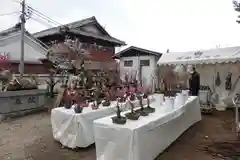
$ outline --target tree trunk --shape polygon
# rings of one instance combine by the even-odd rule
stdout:
[[[120,106],[117,106],[117,117],[120,118],[121,116]]]

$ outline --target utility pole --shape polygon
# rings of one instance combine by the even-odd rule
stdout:
[[[23,78],[24,70],[24,42],[25,26],[25,21],[26,23],[25,18],[25,0],[23,0],[21,4],[21,9],[22,9],[20,18],[21,20],[21,52],[20,65],[19,67],[20,77]]]

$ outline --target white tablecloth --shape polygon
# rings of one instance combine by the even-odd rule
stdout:
[[[89,107],[84,108],[82,113],[78,114],[74,113],[74,109],[66,109],[63,107],[58,108],[54,108],[51,112],[51,118],[52,130],[54,139],[58,141],[63,145],[70,148],[82,147],[86,147],[94,143],[95,142],[93,128],[93,121],[97,119],[105,117],[111,115],[115,113],[115,110],[116,102],[112,102],[112,105],[109,107],[101,107],[97,110],[93,110]],[[128,105],[130,104],[124,104],[123,110],[128,110],[130,106]],[[151,98],[151,102],[155,100]],[[135,104],[136,106],[137,102],[136,100]],[[146,103],[146,101],[143,102]]]
[[[152,107],[156,108],[156,112],[146,117],[140,117],[138,121],[127,120],[127,123],[124,125],[113,124],[111,118],[114,115],[103,118],[94,121],[95,143],[96,144],[97,160],[152,160],[172,143],[186,130],[192,125],[197,122],[201,120],[200,106],[199,101],[197,97],[189,97],[189,98],[185,105],[174,109],[168,109],[163,107],[165,106],[160,106],[159,100],[156,97],[156,101],[151,104]]]

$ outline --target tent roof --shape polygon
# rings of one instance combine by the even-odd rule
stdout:
[[[234,63],[238,61],[240,61],[240,46],[238,46],[234,47],[218,48],[206,50],[191,51],[185,52],[176,52],[164,53],[157,63],[159,65],[165,65],[170,64],[168,65],[185,64],[206,64],[225,63]]]

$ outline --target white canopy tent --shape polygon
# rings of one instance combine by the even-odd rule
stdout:
[[[235,47],[219,48],[212,49],[196,51],[182,52],[173,52],[163,54],[161,58],[158,60],[157,64],[161,66],[162,65],[168,66],[169,65],[186,65],[191,64],[195,65],[197,72],[199,72],[200,76],[201,85],[206,85],[210,86],[211,90],[219,96],[220,102],[221,104],[225,103],[229,103],[232,97],[234,97],[237,92],[240,92],[240,79],[239,81],[240,75],[240,46]],[[228,72],[232,72],[232,86],[233,86],[231,91],[227,91],[225,88],[225,83]],[[217,72],[219,73],[221,82],[220,86],[216,87],[215,82]]]
[[[207,50],[194,51],[184,52],[172,52],[163,54],[156,64],[160,65],[164,65],[189,64],[207,64],[226,63],[230,63],[228,62],[234,63],[238,61],[240,61],[240,46],[235,47],[219,48]]]

